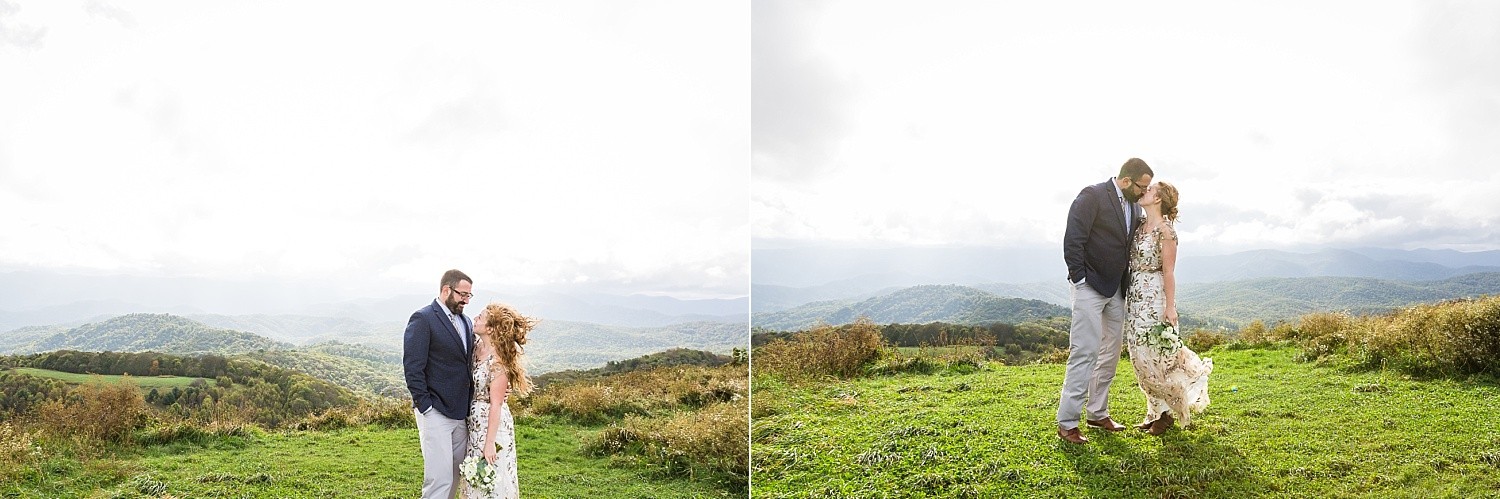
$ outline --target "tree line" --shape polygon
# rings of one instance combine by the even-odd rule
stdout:
[[[1053,318],[1016,324],[998,322],[986,324],[958,324],[942,322],[932,322],[924,324],[885,324],[877,326],[883,344],[893,347],[925,347],[974,346],[986,347],[987,356],[1002,360],[1009,364],[1021,364],[1058,349],[1068,348],[1068,318]],[[779,331],[757,328],[752,334],[752,347],[757,348],[778,340],[786,340],[806,333],[806,331]],[[833,327],[838,330],[857,327],[856,323]]]
[[[272,427],[332,408],[352,406],[360,400],[350,390],[296,371],[284,369],[254,360],[216,355],[180,356],[156,353],[88,352],[64,350],[44,353],[0,358],[0,367],[28,367],[81,374],[148,376],[164,375],[212,379],[212,383],[200,380],[185,387],[155,388],[145,395],[145,401],[168,412],[200,421],[223,419],[241,420]],[[12,372],[3,372],[0,382],[13,395],[25,389],[26,397],[10,396],[0,397],[0,409],[18,415],[44,401],[65,398],[74,388],[54,380]]]

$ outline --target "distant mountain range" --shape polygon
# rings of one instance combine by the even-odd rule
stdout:
[[[533,368],[540,372],[598,367],[606,362],[663,351],[672,348],[688,348],[726,354],[736,347],[745,347],[748,337],[747,322],[696,321],[662,326],[630,327],[543,318],[530,338],[528,350]],[[213,326],[248,331],[296,345],[316,344],[330,341],[369,345],[385,351],[399,353],[402,348],[405,321],[373,323],[356,320],[287,315],[195,316],[191,318]]]
[[[355,298],[377,290],[362,290],[356,293],[291,282],[236,282],[195,278],[169,278],[120,275],[78,275],[49,271],[17,271],[0,273],[0,332],[26,326],[64,324],[77,325],[135,312],[168,313],[183,316],[304,316],[361,321],[368,323],[404,322],[411,313],[435,299],[436,291],[371,298]],[[513,288],[477,286],[472,309],[494,300],[508,303],[528,314],[550,319],[634,327],[649,327],[703,321],[742,323],[748,319],[749,298],[690,299],[645,295],[619,295],[587,291],[567,292],[552,288]]]
[[[938,248],[841,249],[832,248],[755,249],[751,307],[754,314],[781,311],[819,301],[865,299],[902,288],[927,284],[955,284],[975,287],[1004,296],[1043,300],[1065,306],[1070,300],[1060,249]],[[1464,252],[1449,250],[1403,250],[1364,248],[1348,250],[1327,249],[1304,253],[1273,250],[1256,250],[1225,255],[1197,256],[1189,248],[1182,251],[1177,274],[1182,285],[1280,277],[1362,277],[1393,280],[1430,281],[1483,272],[1500,272],[1500,251]]]
[[[166,314],[129,314],[76,326],[64,325],[32,326],[0,332],[0,354],[21,354],[67,349],[87,351],[156,352],[184,355],[208,353],[248,356],[280,367],[295,369],[361,391],[390,394],[404,390],[400,363],[405,322],[368,323],[357,320],[285,315],[230,316],[210,315],[190,318]],[[676,348],[687,348],[725,354],[748,343],[747,323],[696,322],[650,327],[627,327],[544,319],[530,337],[527,352],[532,372],[539,374],[552,371],[601,367],[607,363]]]
[[[265,349],[292,348],[291,344],[276,341],[256,334],[212,327],[181,317],[164,314],[128,314],[100,322],[87,324],[46,335],[29,335],[33,340],[22,344],[16,340],[21,338],[5,333],[0,333],[0,353],[32,353],[66,349],[71,350],[132,352],[152,351],[177,354],[200,354],[204,353],[233,354]]]
[[[1500,294],[1500,273],[1475,273],[1440,280],[1418,281],[1348,277],[1265,278],[1213,283],[1189,283],[1182,285],[1177,301],[1187,327],[1216,327],[1237,328],[1257,319],[1270,324],[1313,312],[1382,313],[1413,304]],[[844,325],[863,315],[878,323],[925,323],[935,321],[954,323],[1019,322],[1042,317],[1069,317],[1067,287],[1055,292],[1049,283],[1028,285],[989,284],[980,286],[928,285],[897,289],[868,298],[819,301],[781,311],[756,313],[753,324],[758,328],[789,330],[805,328],[818,322]],[[1020,298],[1006,294],[1020,294],[1045,300]]]
[[[756,327],[777,330],[803,329],[821,323],[833,325],[847,324],[863,317],[878,323],[924,323],[937,321],[962,324],[975,324],[1001,322],[1014,324],[1031,320],[1071,315],[1067,308],[1037,300],[1004,297],[972,287],[952,285],[925,285],[900,289],[890,293],[866,299],[836,300],[811,303],[783,311],[754,314],[753,323]]]
[[[1221,283],[1184,284],[1178,300],[1182,313],[1221,319],[1231,325],[1243,325],[1255,320],[1262,320],[1268,324],[1294,318],[1310,312],[1346,312],[1356,314],[1381,313],[1413,304],[1489,295],[1500,295],[1500,273],[1489,272],[1469,274],[1440,280],[1422,281],[1344,277],[1265,278]]]
[[[1325,250],[1312,253],[1293,253],[1271,250],[1256,250],[1220,256],[1185,257],[1177,269],[1184,282],[1206,282],[1233,281],[1273,277],[1363,277],[1383,279],[1420,281],[1444,279],[1461,275],[1484,272],[1500,272],[1500,251],[1475,253],[1427,250],[1406,252],[1398,250],[1374,249],[1356,250]]]

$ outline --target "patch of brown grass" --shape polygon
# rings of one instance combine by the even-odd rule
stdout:
[[[850,378],[860,375],[866,365],[880,358],[883,344],[879,327],[866,319],[861,319],[854,324],[841,327],[822,325],[784,340],[778,340],[754,350],[751,359],[754,371],[775,374],[791,379],[803,379],[827,376]]]
[[[586,451],[596,455],[624,456],[645,461],[664,475],[698,477],[705,474],[718,475],[731,482],[742,483],[747,480],[748,460],[749,407],[745,399],[716,403],[695,411],[683,411],[670,416],[656,418],[629,416],[587,440],[584,445]]]
[[[127,375],[117,382],[109,383],[98,377],[74,389],[62,400],[50,400],[36,407],[37,422],[43,433],[55,438],[73,440],[85,448],[101,442],[129,443],[132,432],[148,424],[148,415],[143,396],[135,383]]]
[[[702,407],[745,398],[748,393],[748,373],[745,366],[726,365],[718,367],[678,366],[627,372],[571,382],[550,384],[527,397],[517,401],[523,415],[554,415],[585,424],[596,424],[632,416],[646,416]]]
[[[1421,374],[1462,375],[1485,373],[1500,375],[1500,297],[1487,297],[1482,299],[1459,300],[1410,307],[1388,315],[1368,319],[1349,330],[1355,353],[1368,364],[1394,367]]]

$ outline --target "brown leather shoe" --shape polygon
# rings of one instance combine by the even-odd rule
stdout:
[[[1126,427],[1113,421],[1112,418],[1107,417],[1101,420],[1087,420],[1086,424],[1091,427],[1098,428],[1113,432],[1121,431],[1126,429]]]
[[[1154,436],[1159,436],[1165,433],[1174,423],[1174,419],[1170,413],[1163,413],[1159,419],[1152,423],[1151,427],[1148,433]]]
[[[1075,444],[1083,444],[1088,442],[1087,438],[1083,436],[1079,428],[1065,429],[1059,427],[1057,434],[1063,440]]]
[[[1146,431],[1150,429],[1155,422],[1155,419],[1150,421],[1146,421],[1140,424],[1136,425],[1135,424],[1135,428],[1139,430]]]

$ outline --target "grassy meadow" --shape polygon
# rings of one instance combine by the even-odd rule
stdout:
[[[422,475],[422,462],[415,428],[386,428],[374,425],[326,431],[256,431],[240,436],[211,436],[194,441],[111,450],[92,457],[60,456],[39,463],[0,486],[0,497],[310,497],[408,498],[418,496]],[[578,451],[580,441],[602,430],[539,418],[517,422],[521,488],[528,497],[567,498],[584,496],[689,498],[700,497],[732,497],[711,483],[656,475],[648,470],[616,465],[609,457],[592,457]]]
[[[753,497],[902,497],[916,495],[966,497],[1254,497],[1258,496],[1347,497],[1374,495],[1441,497],[1475,497],[1500,491],[1500,420],[1492,417],[1500,385],[1420,379],[1395,374],[1294,361],[1295,348],[1211,351],[1215,361],[1210,408],[1188,429],[1175,429],[1159,439],[1132,429],[1118,434],[1086,429],[1090,444],[1074,447],[1054,435],[1056,406],[1063,365],[999,366],[967,374],[904,374],[798,386],[758,377],[754,388],[757,406],[753,427]],[[1145,407],[1128,361],[1120,363],[1111,393],[1112,415],[1123,424],[1139,423]]]
[[[81,384],[91,381],[96,377],[106,383],[117,383],[125,376],[115,375],[81,374],[43,369],[22,367],[12,369],[13,372],[39,377],[57,379],[72,384]],[[186,388],[197,380],[202,380],[210,386],[216,383],[214,379],[178,376],[130,376],[129,378],[132,382],[143,390],[149,390],[153,388],[168,389],[175,387],[180,388]]]
[[[134,377],[118,380],[92,376],[63,400],[47,402],[45,411],[0,416],[0,497],[317,497],[417,497],[422,477],[422,462],[413,417],[406,401],[390,399],[331,409],[275,428],[243,421],[182,419],[144,403]],[[520,485],[526,496],[547,498],[612,497],[714,498],[744,496],[748,464],[748,403],[745,365],[720,367],[674,366],[555,383],[511,403],[516,416]],[[113,418],[66,418],[57,414],[111,413]]]
[[[1212,404],[1186,429],[1179,427],[1158,438],[1133,429],[1118,433],[1085,428],[1088,445],[1069,445],[1055,436],[1055,412],[1064,369],[1062,364],[1005,365],[952,359],[959,353],[929,348],[925,354],[950,358],[913,362],[923,352],[888,349],[854,376],[761,369],[757,350],[752,413],[752,497],[1500,497],[1500,418],[1494,417],[1500,394],[1493,364],[1467,368],[1440,359],[1467,359],[1427,345],[1479,353],[1500,331],[1489,322],[1500,315],[1500,299],[1416,307],[1384,317],[1354,318],[1320,315],[1258,333],[1257,342],[1229,342],[1203,352],[1216,363],[1210,386]],[[1120,362],[1110,396],[1112,415],[1124,425],[1140,423],[1145,405],[1128,361]],[[1425,340],[1434,327],[1468,330],[1460,344]],[[781,357],[797,347],[765,352],[771,365],[797,365]]]

